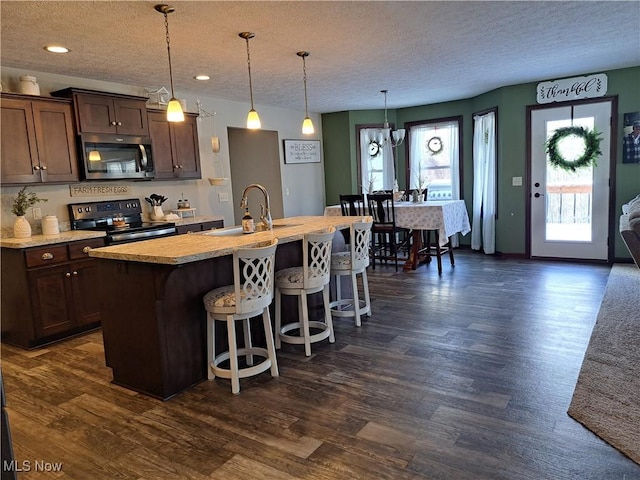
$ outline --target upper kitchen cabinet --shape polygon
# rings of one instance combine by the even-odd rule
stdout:
[[[152,142],[155,170],[155,179],[197,179],[201,178],[197,125],[197,115],[185,113],[185,122],[167,122],[165,111],[149,111],[148,115],[150,135]]]
[[[69,88],[50,93],[54,96],[71,97],[74,101],[78,133],[102,133],[122,135],[149,136],[149,131],[146,106],[147,98],[127,95],[105,93],[73,88]]]
[[[0,179],[2,184],[59,183],[79,182],[78,164],[73,121],[73,109],[70,101],[63,99],[56,99],[10,94],[2,94],[2,101],[0,106],[2,128],[0,132],[1,144],[1,162]]]

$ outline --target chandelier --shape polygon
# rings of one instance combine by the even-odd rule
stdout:
[[[384,89],[379,92],[384,94],[384,121],[383,128],[372,132],[369,140],[370,142],[370,152],[376,151],[376,153],[382,150],[385,146],[390,145],[393,149],[401,145],[405,138],[405,129],[401,129],[393,130],[390,128],[387,116],[387,98],[388,90]]]

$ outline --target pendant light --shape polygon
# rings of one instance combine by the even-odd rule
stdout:
[[[164,4],[155,5],[155,10],[163,14],[165,19],[166,40],[169,65],[169,70],[171,89],[171,98],[167,107],[167,122],[184,122],[184,113],[181,104],[175,97],[173,80],[172,75],[172,70],[170,48],[170,43],[168,19],[168,14],[174,12],[175,8],[172,6]]]
[[[261,122],[258,114],[254,107],[252,88],[251,72],[250,63],[250,58],[249,39],[254,38],[255,34],[251,32],[242,32],[238,34],[242,38],[246,40],[247,50],[247,57],[249,80],[250,98],[251,108],[248,114],[247,119],[247,129],[261,129]]]
[[[305,117],[302,126],[302,134],[313,134],[315,130],[312,121],[308,115],[307,94],[307,82],[306,67],[306,63],[305,59],[311,54],[306,51],[301,51],[296,54],[303,59],[303,76],[304,88],[305,110]]]
[[[93,149],[88,152],[88,160],[91,162],[102,161],[101,153],[97,150],[95,142],[93,145]]]

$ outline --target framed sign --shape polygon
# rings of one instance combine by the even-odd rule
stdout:
[[[320,150],[320,140],[283,140],[284,144],[284,159],[286,164],[303,163],[318,163],[321,161]]]

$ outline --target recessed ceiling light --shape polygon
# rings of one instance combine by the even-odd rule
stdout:
[[[194,76],[194,79],[201,81],[203,81],[210,80],[210,76],[203,74],[198,75]]]
[[[67,48],[62,46],[54,45],[49,45],[51,46],[47,46],[43,47],[45,50],[51,53],[57,53],[61,54],[64,53],[68,53],[70,50]]]

